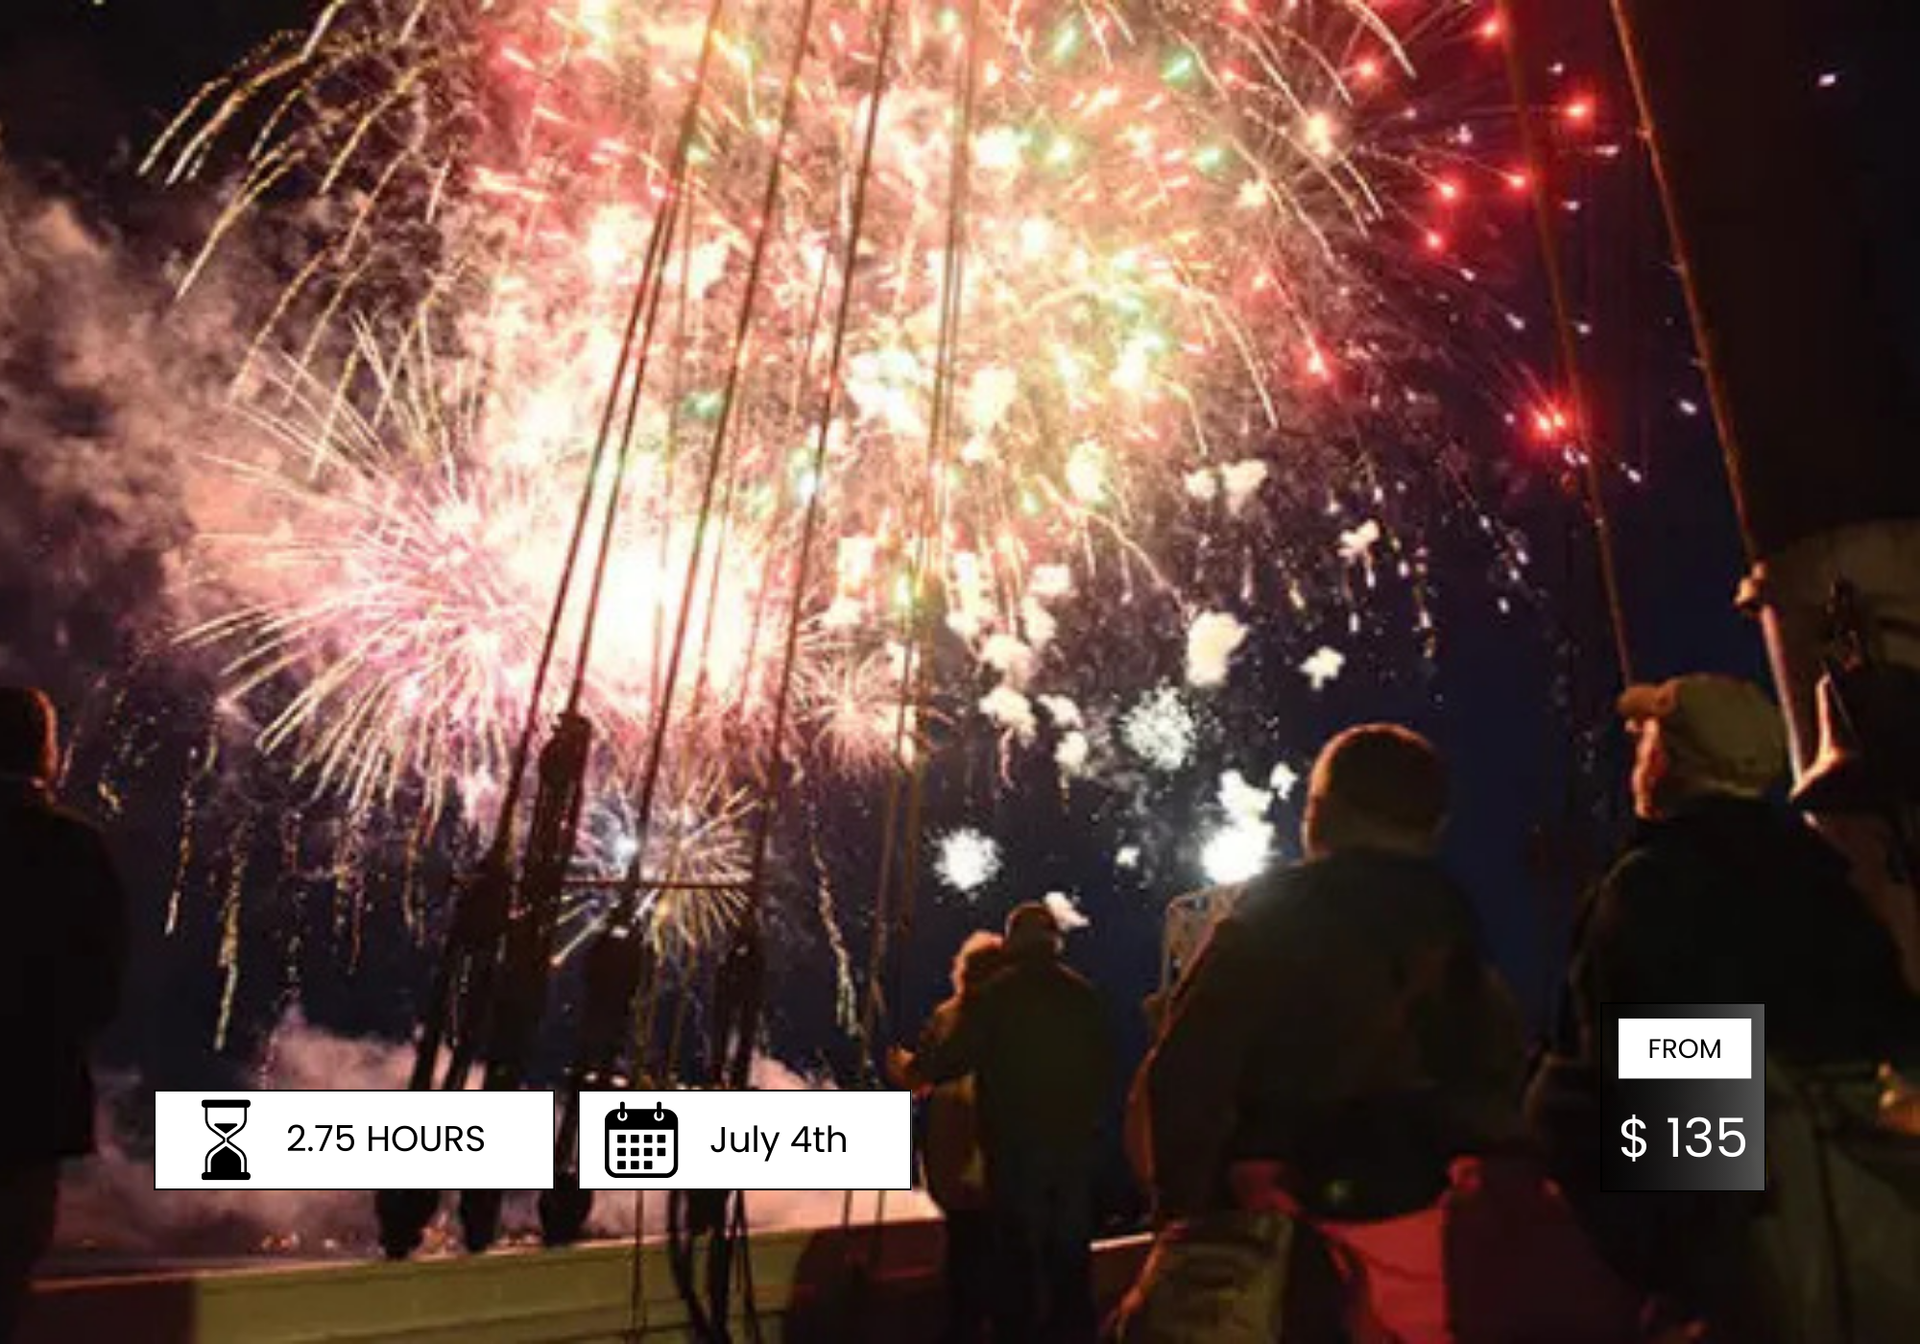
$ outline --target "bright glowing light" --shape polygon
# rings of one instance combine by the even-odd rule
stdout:
[[[1331,114],[1324,111],[1316,111],[1307,115],[1302,124],[1301,136],[1310,153],[1321,158],[1331,158],[1338,154],[1339,124]]]
[[[1029,698],[1012,687],[1004,684],[993,689],[979,703],[983,714],[1003,731],[1023,743],[1031,743],[1038,734],[1038,721]]]
[[[1106,489],[1106,469],[1104,456],[1097,445],[1083,442],[1074,449],[1067,466],[1067,481],[1074,496],[1084,504],[1098,504],[1103,497]]]
[[[1571,427],[1571,421],[1566,411],[1558,405],[1548,404],[1537,409],[1530,418],[1535,437],[1543,442],[1558,442],[1566,436]]]
[[[1245,882],[1259,875],[1270,863],[1273,827],[1265,822],[1237,820],[1216,831],[1205,844],[1202,855],[1202,866],[1210,881],[1222,884]]]
[[[1230,513],[1237,515],[1243,512],[1269,477],[1269,467],[1265,461],[1258,459],[1248,459],[1228,464],[1220,469],[1220,479]]]
[[[1316,343],[1309,343],[1306,349],[1303,364],[1308,376],[1319,381],[1329,381],[1332,375],[1330,366],[1323,352]]]
[[[997,876],[1002,866],[1001,850],[997,842],[978,830],[964,828],[945,834],[936,843],[935,872],[941,881],[955,892],[965,895],[975,895]]]

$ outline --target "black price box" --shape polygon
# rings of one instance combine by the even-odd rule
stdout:
[[[1603,1185],[1609,1191],[1759,1191],[1765,1189],[1765,1049],[1763,1004],[1613,1004],[1604,1006],[1597,1047],[1604,1095],[1600,1139]]]

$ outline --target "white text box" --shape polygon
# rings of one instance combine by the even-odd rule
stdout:
[[[553,1186],[554,1110],[552,1092],[298,1090],[157,1092],[155,1099],[155,1189],[366,1190],[395,1189],[545,1189]]]
[[[580,1184],[589,1189],[903,1190],[911,1188],[911,1094],[904,1091],[655,1091],[583,1093],[580,1111]]]
[[[1738,1017],[1684,1018],[1621,1018],[1619,1022],[1617,1069],[1619,1079],[1672,1079],[1683,1080],[1750,1079],[1752,1075],[1752,1020]]]

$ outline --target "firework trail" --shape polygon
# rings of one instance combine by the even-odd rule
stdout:
[[[259,451],[198,464],[246,485],[253,515],[201,541],[195,574],[232,600],[188,637],[222,652],[233,694],[277,693],[261,744],[291,754],[317,791],[366,809],[407,798],[484,817],[511,754],[580,493],[620,491],[600,636],[584,685],[604,757],[594,816],[613,817],[664,696],[672,696],[666,862],[686,871],[733,872],[740,797],[768,758],[785,612],[799,610],[804,634],[788,751],[828,772],[884,770],[921,755],[934,722],[914,690],[924,610],[970,655],[980,686],[963,697],[1017,749],[1046,729],[1063,778],[1092,770],[1062,618],[1113,585],[1148,594],[1155,623],[1187,631],[1190,683],[1223,685],[1246,627],[1187,592],[1163,560],[1169,538],[1287,502],[1313,501],[1312,553],[1368,566],[1399,543],[1378,519],[1326,519],[1326,498],[1379,473],[1351,426],[1405,403],[1398,359],[1418,342],[1378,279],[1430,234],[1413,216],[1466,151],[1417,108],[1419,58],[1465,34],[1473,16],[1452,0],[1147,5],[721,2],[706,66],[709,10],[686,0],[331,0],[306,32],[282,36],[200,93],[155,146],[147,170],[172,182],[220,175],[226,203],[182,284],[192,286],[235,237],[269,235],[293,264],[237,359],[236,396]],[[1182,768],[1194,751],[1192,711],[1165,685],[1118,719],[1125,746],[1159,771]],[[655,237],[667,238],[652,355],[637,388],[619,336]],[[633,407],[618,486],[591,472],[596,422],[615,391]],[[818,509],[831,562],[808,574],[795,563],[802,510]],[[703,469],[723,452],[713,532],[696,555]],[[835,295],[849,312],[837,387],[824,387]],[[664,685],[671,631],[693,631],[679,686]],[[762,264],[744,347],[735,341],[754,257]],[[1283,569],[1298,546],[1276,525],[1269,546]],[[871,171],[858,150],[879,98]],[[774,146],[785,172],[763,211]],[[897,13],[897,36],[881,61],[883,19]],[[705,914],[669,921],[693,937]]]

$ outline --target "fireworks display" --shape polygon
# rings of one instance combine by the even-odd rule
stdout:
[[[936,750],[942,732],[991,731],[1005,752],[1043,749],[1063,783],[1096,776],[1110,760],[1167,775],[1195,761],[1196,698],[1230,686],[1257,598],[1195,589],[1180,563],[1216,529],[1238,528],[1297,609],[1307,570],[1401,576],[1425,630],[1422,559],[1392,518],[1405,486],[1357,427],[1379,423],[1410,439],[1403,361],[1421,337],[1386,278],[1433,262],[1433,210],[1457,211],[1477,172],[1472,136],[1422,75],[1429,57],[1456,71],[1483,15],[1453,0],[1088,4],[803,0],[330,0],[307,31],[279,37],[199,94],[164,133],[145,166],[158,179],[221,183],[224,205],[182,284],[190,290],[240,246],[275,257],[282,284],[232,351],[244,446],[192,464],[240,488],[244,506],[198,538],[191,569],[222,606],[186,636],[218,657],[229,697],[262,705],[258,742],[347,809],[490,824],[550,631],[556,636],[543,713],[575,683],[599,735],[582,866],[641,864],[653,878],[732,882],[747,868],[749,814],[777,749],[808,777],[874,777]],[[1116,640],[1115,595],[1169,657],[1137,685],[1089,684],[1085,628]],[[940,842],[935,873],[958,894],[990,882],[1001,860],[993,839],[962,828]],[[1270,825],[1235,807],[1202,862],[1217,874],[1264,858]],[[638,820],[630,803],[661,724],[662,803]],[[730,917],[719,900],[674,912],[671,927],[698,941]],[[1346,655],[1323,644],[1297,666],[1316,690],[1339,675]],[[587,537],[565,607],[554,607],[577,519]]]

